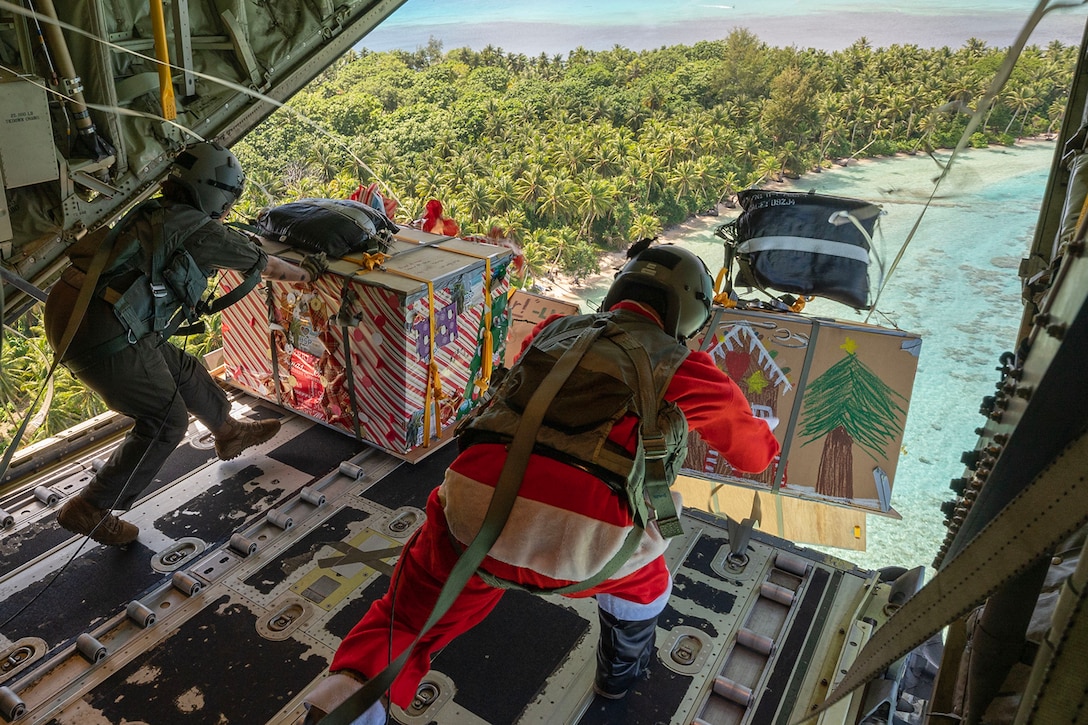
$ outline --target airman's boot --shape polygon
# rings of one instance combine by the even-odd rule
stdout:
[[[304,701],[306,711],[293,725],[316,725],[338,706],[362,688],[364,680],[360,677],[346,671],[329,674],[308,694]],[[382,701],[376,702],[362,714],[352,721],[352,725],[383,725],[387,723],[383,696]]]
[[[106,545],[123,546],[131,543],[138,538],[139,528],[130,523],[123,521],[106,509],[100,509],[94,504],[77,495],[68,499],[59,512],[57,518],[59,525],[69,531],[90,537],[95,541]]]
[[[255,421],[241,421],[230,418],[220,430],[213,432],[216,454],[222,460],[230,460],[235,458],[248,448],[266,442],[277,434],[281,426],[280,421],[275,419]]]
[[[601,631],[597,652],[597,666],[593,690],[602,697],[614,700],[624,698],[630,689],[645,675],[654,650],[657,617],[639,621],[622,620],[599,608],[598,612],[601,625]]]

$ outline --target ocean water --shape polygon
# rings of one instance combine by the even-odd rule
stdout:
[[[834,551],[841,557],[870,568],[893,565],[929,567],[946,532],[939,504],[952,497],[949,481],[963,474],[962,452],[973,449],[979,437],[973,431],[986,421],[978,411],[983,397],[994,393],[1000,354],[1013,348],[1022,310],[1017,268],[1030,247],[1056,144],[1032,141],[1019,147],[971,150],[957,159],[925,214],[898,267],[887,281],[871,323],[897,327],[920,335],[923,343],[893,488],[892,505],[903,517],[900,521],[869,515],[866,553]],[[884,261],[890,263],[922,211],[939,168],[927,156],[880,160],[807,176],[791,184],[791,189],[863,199],[883,206],[878,242]],[[685,237],[682,244],[703,255],[713,271],[721,267],[722,251],[710,230]],[[831,301],[815,300],[804,312],[851,321],[865,321],[865,314]]]
[[[899,459],[893,483],[892,506],[902,517],[901,521],[872,514],[867,519],[867,551],[822,549],[867,568],[930,566],[946,532],[939,504],[953,496],[948,483],[963,474],[962,452],[973,449],[979,437],[973,431],[985,422],[978,410],[983,397],[994,393],[1000,354],[1013,348],[1022,310],[1018,266],[1030,247],[1056,144],[1034,140],[1012,148],[971,149],[958,157],[927,208],[940,168],[925,154],[874,160],[809,175],[780,186],[784,189],[863,199],[884,208],[873,244],[886,269],[907,240],[908,234],[921,215],[919,226],[894,273],[886,277],[876,312],[872,316],[835,302],[817,299],[805,306],[805,314],[897,328],[920,335],[922,346]],[[724,248],[712,230],[739,213],[738,209],[715,218],[695,219],[696,230],[669,234],[668,239],[698,254],[715,275],[724,262]],[[598,309],[607,289],[607,281],[574,289],[585,311]]]
[[[432,37],[442,42],[445,49],[468,47],[478,50],[488,45],[527,55],[564,54],[579,46],[602,51],[618,44],[636,50],[722,38],[736,27],[745,27],[771,45],[840,50],[864,36],[872,45],[915,44],[924,47],[959,47],[972,36],[1000,49],[1011,45],[1036,4],[1030,0],[971,1],[950,3],[945,0],[869,0],[836,0],[821,2],[810,0],[729,0],[720,3],[695,0],[594,0],[551,0],[545,3],[498,0],[409,0],[359,44],[373,50],[405,49],[410,51],[427,44]],[[1084,29],[1085,7],[1059,9],[1045,17],[1030,39],[1041,46],[1055,39],[1067,44],[1078,44]]]
[[[961,452],[975,447],[981,397],[994,393],[999,355],[1012,347],[1021,312],[1017,267],[1030,244],[1054,151],[1054,143],[1032,142],[1013,148],[970,150],[960,156],[927,210],[894,275],[889,279],[872,322],[918,333],[924,340],[891,501],[903,520],[868,516],[868,551],[830,551],[865,567],[930,565],[946,533],[939,504],[952,496],[947,483],[962,474]],[[863,36],[875,47],[896,44],[960,47],[971,37],[1002,49],[1012,43],[1036,4],[1027,0],[948,2],[944,0],[807,2],[800,0],[729,0],[717,3],[680,0],[670,2],[553,0],[546,4],[500,0],[409,0],[360,44],[373,50],[415,49],[436,38],[446,48],[495,46],[508,52],[564,54],[577,47],[605,50],[618,44],[636,50],[724,37],[735,27],[746,27],[770,45],[841,50]],[[886,262],[891,261],[926,203],[940,169],[927,155],[871,161],[809,175],[786,187],[868,200],[885,207],[877,243]],[[1050,13],[1029,37],[1031,43],[1079,43],[1085,27],[1086,5]],[[720,269],[723,251],[711,231],[715,224],[704,218],[701,230],[685,235],[679,242],[703,256],[712,270]],[[816,301],[806,312],[860,322],[864,316],[836,303]],[[605,292],[602,286],[579,289],[584,309],[595,309]]]

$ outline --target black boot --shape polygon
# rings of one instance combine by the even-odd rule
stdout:
[[[597,652],[597,668],[594,687],[596,693],[608,699],[621,699],[646,670],[654,649],[657,617],[640,621],[621,620],[599,608],[601,631]]]

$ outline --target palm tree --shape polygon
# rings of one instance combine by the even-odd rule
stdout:
[[[539,197],[537,211],[548,222],[549,226],[564,222],[568,217],[569,211],[572,207],[571,202],[571,182],[567,177],[551,175],[545,178]]]
[[[576,196],[577,209],[582,218],[582,222],[580,230],[583,236],[589,236],[593,223],[598,219],[607,215],[612,207],[616,193],[614,185],[603,179],[592,178],[577,187]]]
[[[459,206],[468,216],[472,222],[477,222],[489,214],[492,208],[492,200],[489,190],[483,180],[473,179],[467,183],[463,193],[458,197]]]
[[[629,242],[634,242],[643,239],[653,238],[659,235],[662,230],[662,225],[659,219],[655,216],[650,214],[643,213],[637,215],[630,226],[626,237]]]
[[[685,198],[693,195],[695,191],[696,167],[694,162],[690,160],[684,160],[677,163],[668,176],[667,182],[670,188],[674,193],[676,201],[679,203]]]
[[[512,209],[517,204],[519,196],[514,182],[511,178],[511,175],[503,175],[493,186],[492,191],[494,201],[495,209],[500,212],[506,212]]]

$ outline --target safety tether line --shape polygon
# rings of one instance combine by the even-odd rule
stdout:
[[[966,147],[975,130],[986,115],[990,107],[1008,80],[1031,34],[1037,25],[1046,14],[1054,9],[1072,7],[1085,4],[1088,0],[1068,3],[1055,3],[1047,8],[1051,0],[1040,0],[1013,43],[993,79],[987,92],[983,95],[956,145],[948,159],[942,166],[942,171],[935,181],[931,192],[889,268],[887,273],[874,298],[868,314],[864,320],[867,324],[877,306],[879,299],[904,255],[908,246],[914,237],[941,184],[950,172],[954,161]]]
[[[1088,479],[1085,462],[1088,458],[1088,431],[1083,433],[979,532],[977,536],[880,627],[859,654],[839,685],[820,706],[795,723],[803,723],[820,714],[852,692],[878,676],[892,664],[949,624],[959,619],[1036,562],[1042,553],[1051,551],[1088,522]]]

